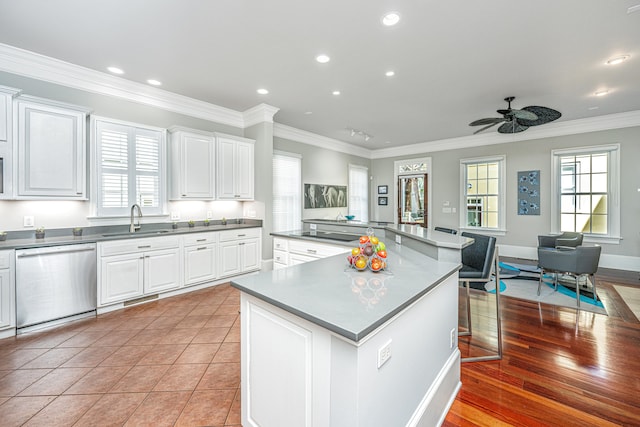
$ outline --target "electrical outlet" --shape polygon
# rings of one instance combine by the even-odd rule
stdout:
[[[382,367],[391,357],[392,356],[391,347],[392,340],[389,340],[388,342],[384,344],[381,348],[378,349],[378,356],[377,365],[378,369]]]
[[[213,214],[212,211],[207,211],[206,213],[206,217],[207,219],[211,219],[213,218]]]
[[[401,237],[400,235],[396,235],[395,237],[395,241],[397,244],[401,244]]]
[[[317,229],[317,225],[315,224],[311,224],[309,225],[310,229],[311,230],[315,230]]]
[[[450,332],[450,349],[453,349],[456,343],[456,330],[454,327]]]
[[[23,223],[24,227],[34,227],[35,223],[34,216],[24,216],[24,218]]]
[[[170,216],[172,221],[176,221],[180,220],[180,213],[178,212],[171,212]]]

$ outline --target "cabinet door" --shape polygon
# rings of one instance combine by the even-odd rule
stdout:
[[[10,128],[9,126],[11,118],[11,96],[8,94],[0,92],[0,143],[4,142],[8,142],[10,134],[9,130]]]
[[[236,146],[237,150],[235,176],[236,183],[235,181],[236,194],[243,200],[254,200],[254,145],[250,143],[238,142]]]
[[[221,242],[219,247],[220,249],[220,277],[225,277],[242,273],[242,267],[240,255],[240,247],[236,241],[230,241],[228,242]]]
[[[172,134],[171,141],[171,157],[172,183],[171,198],[175,200],[187,199],[210,200],[214,198],[215,194],[215,138],[179,131]]]
[[[99,285],[100,305],[123,301],[139,297],[143,295],[144,258],[142,253],[117,256],[105,257],[101,258],[101,274]]]
[[[13,293],[13,286],[11,280],[10,270],[6,269],[7,270],[0,270],[0,329],[2,329],[14,326],[13,317],[13,306],[14,302]]]
[[[217,199],[237,199],[236,194],[234,178],[236,141],[219,138],[218,140],[217,157]]]
[[[50,197],[60,199],[85,199],[85,113],[26,101],[19,101],[17,129],[18,137],[18,197]]]
[[[214,280],[216,277],[216,252],[215,245],[211,244],[204,245],[185,247],[185,255],[184,259],[185,275],[184,279],[185,285],[189,285]]]
[[[246,272],[250,271],[259,270],[261,261],[260,252],[260,241],[257,239],[248,239],[238,243],[241,251],[242,268],[242,272]]]
[[[180,252],[178,248],[159,251],[148,252],[144,254],[144,293],[149,294],[178,288],[181,285]]]

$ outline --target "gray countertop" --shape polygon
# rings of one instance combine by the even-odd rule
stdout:
[[[113,226],[83,227],[83,235],[78,237],[73,236],[71,229],[52,229],[46,230],[44,239],[35,239],[33,231],[28,232],[22,231],[13,233],[17,236],[0,242],[0,250],[7,249],[20,249],[84,243],[92,243],[106,241],[164,236],[185,235],[193,233],[209,232],[249,228],[261,227],[263,223],[259,220],[246,220],[239,224],[230,222],[226,225],[214,224],[207,226],[202,225],[193,227],[189,227],[185,224],[176,229],[171,229],[171,223],[143,224],[141,230],[135,233],[128,233],[129,226]]]
[[[437,261],[409,248],[389,243],[387,247],[387,271],[375,273],[368,270],[361,272],[349,268],[344,254],[302,264],[232,280],[232,285],[242,291],[356,342],[361,340],[378,327],[390,319],[459,269],[460,264]]]
[[[356,220],[341,220],[319,219],[305,219],[301,221],[306,224],[310,224],[310,223],[327,225],[338,226],[342,226],[366,228],[370,227],[375,229],[376,228],[382,229],[389,225],[392,225],[392,223],[380,221],[363,222]]]
[[[321,243],[325,243],[335,245],[354,247],[358,246],[360,234],[352,234],[320,230],[316,231],[292,230],[294,231],[274,232],[270,233],[273,237],[293,238]],[[335,237],[341,237],[338,239]]]
[[[461,250],[475,242],[472,238],[465,237],[428,229],[419,226],[403,224],[401,225],[394,225],[385,227],[385,229],[394,233],[427,243],[437,247],[441,247]]]

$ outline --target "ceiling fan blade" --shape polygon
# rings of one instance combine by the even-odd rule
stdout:
[[[500,109],[495,111],[500,114],[505,115],[509,114],[512,110],[510,109]]]
[[[498,132],[501,133],[518,133],[528,129],[528,126],[526,126],[519,124],[516,120],[512,120],[512,121],[507,122],[502,125],[498,128]]]
[[[533,121],[537,120],[538,116],[533,112],[526,110],[512,110],[512,114],[515,118],[524,120]]]
[[[545,107],[537,106],[528,106],[523,108],[524,111],[528,111],[536,115],[537,119],[533,120],[524,118],[517,117],[517,121],[520,125],[527,126],[535,126],[551,122],[561,117],[561,113],[553,109]]]
[[[505,120],[504,118],[484,118],[472,122],[468,125],[471,126],[475,126],[491,124],[495,124],[501,122]]]
[[[500,121],[497,121],[486,126],[474,132],[474,134],[478,134],[479,133],[496,125],[502,121],[504,121],[504,119],[500,119]]]

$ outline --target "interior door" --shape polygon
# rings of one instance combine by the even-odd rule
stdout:
[[[428,174],[419,174],[417,175],[403,175],[398,177],[398,224],[416,224],[427,228],[428,220],[428,214],[427,210],[428,202],[427,186]]]

